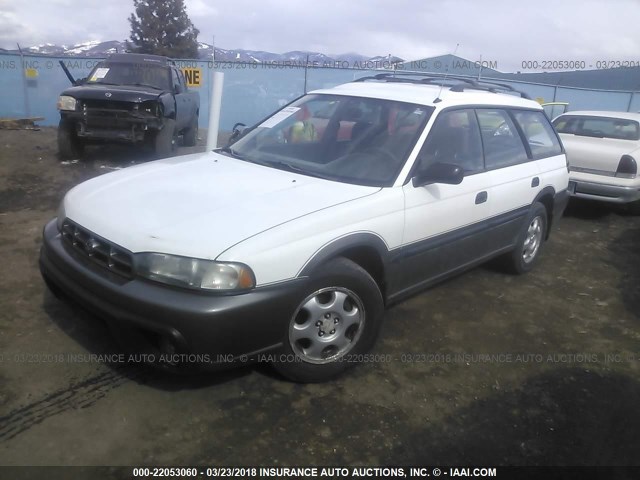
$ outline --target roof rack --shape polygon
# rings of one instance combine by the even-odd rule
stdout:
[[[458,92],[462,92],[466,89],[480,90],[495,93],[506,92],[511,93],[515,93],[526,99],[531,99],[526,93],[516,89],[510,85],[503,83],[485,80],[477,80],[465,77],[452,75],[435,75],[437,74],[426,75],[415,73],[383,73],[372,76],[363,77],[353,81],[356,82],[362,82],[370,80],[382,81],[392,83],[402,83],[425,84],[444,86],[449,86],[450,91]],[[407,76],[422,77],[420,78],[407,78]]]

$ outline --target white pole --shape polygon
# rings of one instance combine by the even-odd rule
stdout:
[[[224,73],[220,72],[214,72],[212,86],[210,94],[210,101],[209,118],[207,140],[206,150],[210,151],[217,147],[222,96],[224,77]]]

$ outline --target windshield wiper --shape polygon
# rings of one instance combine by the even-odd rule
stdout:
[[[330,180],[334,180],[332,177],[324,175],[320,173],[303,169],[293,164],[287,162],[281,161],[267,161],[265,163],[276,168],[304,175]]]
[[[240,154],[234,150],[234,149],[229,146],[225,146],[225,147],[220,148],[213,151],[225,153],[234,158],[245,160],[245,157]]]

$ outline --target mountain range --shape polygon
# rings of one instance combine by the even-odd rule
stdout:
[[[366,62],[402,62],[402,58],[383,56],[370,57],[354,53],[350,53],[335,55],[326,55],[322,53],[303,51],[289,51],[281,54],[263,51],[238,49],[223,49],[215,47],[215,60],[225,62],[230,61],[264,63],[305,62],[316,63],[322,65],[329,63],[346,63],[350,65]],[[126,43],[122,41],[112,40],[110,41],[89,41],[71,45],[59,45],[48,43],[36,46],[22,48],[23,53],[40,55],[61,56],[103,57],[110,54],[126,52]],[[198,53],[199,59],[208,60],[212,59],[213,46],[207,43],[198,42]],[[0,48],[0,52],[13,53],[18,53],[17,49],[9,50]]]

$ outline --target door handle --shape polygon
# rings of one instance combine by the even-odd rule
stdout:
[[[475,200],[475,204],[479,204],[483,203],[487,201],[488,195],[486,191],[482,191],[477,194]]]
[[[539,177],[534,177],[531,182],[531,187],[533,188],[539,186],[540,182]]]

